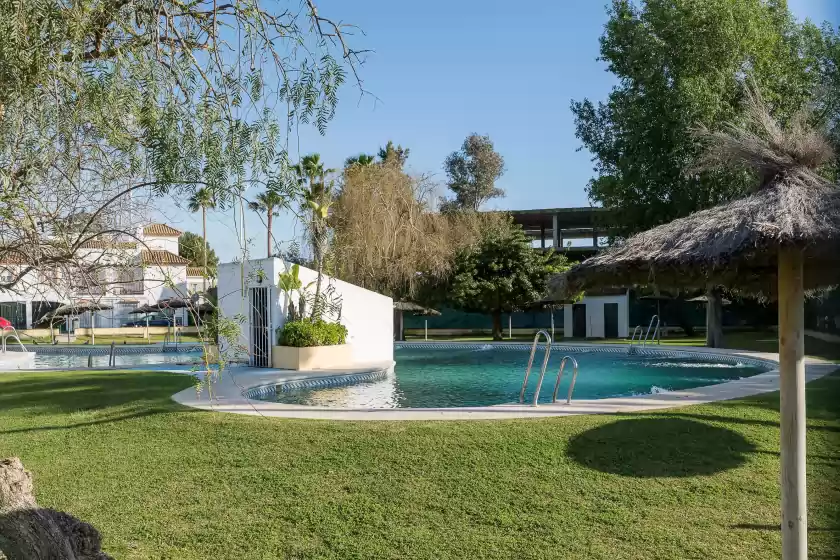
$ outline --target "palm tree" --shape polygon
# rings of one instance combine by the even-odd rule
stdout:
[[[288,207],[289,201],[287,196],[275,190],[270,189],[257,195],[254,201],[249,202],[248,208],[256,212],[266,214],[267,218],[266,227],[267,225],[267,257],[272,257],[272,242],[273,238],[272,231],[273,218],[279,216],[281,209]]]
[[[378,156],[383,164],[394,163],[401,167],[404,165],[409,155],[410,150],[408,148],[404,148],[400,145],[394,145],[393,141],[389,140],[385,147],[379,149]]]
[[[302,214],[309,232],[309,239],[317,270],[315,297],[312,313],[312,318],[319,318],[322,308],[320,299],[324,262],[324,258],[329,233],[327,221],[329,209],[333,201],[333,183],[326,184],[326,176],[331,173],[335,173],[335,169],[325,169],[318,153],[305,155],[295,169],[301,184],[308,184],[307,188],[303,189],[301,194],[305,209]]]
[[[207,252],[208,252],[206,219],[207,210],[216,208],[216,201],[214,195],[209,189],[202,187],[191,196],[188,202],[188,209],[194,213],[200,210],[202,213],[202,225],[204,249],[203,254],[203,292],[207,293],[207,278],[208,274],[207,265]]]
[[[375,156],[370,154],[365,154],[363,153],[356,156],[348,157],[345,161],[345,168],[350,168],[356,166],[364,166],[362,167],[373,165],[375,162]]]

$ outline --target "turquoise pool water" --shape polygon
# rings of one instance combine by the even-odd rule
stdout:
[[[372,408],[429,408],[497,405],[517,401],[530,350],[510,350],[478,345],[467,349],[440,348],[436,349],[403,347],[395,350],[395,372],[386,379],[347,386],[269,393],[259,398],[278,402],[322,406]],[[701,358],[629,355],[625,353],[582,352],[573,354],[580,366],[573,399],[593,399],[647,394],[661,391],[686,389],[720,383],[757,374],[769,369],[752,364],[729,362],[710,356]],[[540,394],[540,403],[550,402],[561,359],[566,353],[556,349],[552,354]],[[532,402],[543,356],[538,350],[526,395],[526,402]],[[565,396],[571,379],[571,366],[567,364],[558,397]]]
[[[116,367],[129,368],[143,367],[147,369],[160,369],[168,367],[183,366],[176,369],[190,369],[193,364],[201,364],[201,352],[172,352],[162,353],[115,355]],[[88,364],[88,356],[76,355],[39,354],[36,349],[34,364],[36,369],[57,368],[86,368]],[[92,367],[108,367],[109,355],[94,355],[92,359]]]

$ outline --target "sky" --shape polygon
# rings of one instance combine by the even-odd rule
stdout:
[[[341,168],[346,157],[362,152],[374,153],[390,139],[410,149],[408,167],[411,172],[431,174],[444,185],[443,161],[471,133],[488,134],[505,160],[506,172],[496,184],[507,192],[505,198],[491,202],[491,208],[516,209],[587,206],[586,184],[593,174],[591,158],[575,136],[570,101],[586,98],[604,100],[615,81],[598,59],[598,41],[606,21],[606,0],[533,0],[522,10],[516,3],[493,0],[426,0],[419,2],[384,0],[319,0],[320,14],[360,26],[365,32],[352,38],[355,47],[374,49],[359,72],[370,95],[361,96],[352,83],[343,88],[336,116],[323,137],[313,127],[302,127],[293,138],[292,155],[319,152],[328,167]],[[224,263],[242,255],[231,213],[211,213],[208,217],[208,240]],[[840,23],[840,0],[789,0],[789,7],[797,18]],[[245,223],[252,256],[263,257],[266,251],[265,229],[259,216],[249,211]],[[162,214],[170,225],[201,234],[201,218],[171,204]],[[295,226],[290,216],[277,218],[274,237],[281,241],[293,239]]]

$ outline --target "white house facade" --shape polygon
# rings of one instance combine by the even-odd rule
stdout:
[[[84,262],[95,263],[90,274],[93,278],[62,279],[59,272],[47,277],[48,272],[33,270],[25,275],[12,291],[0,290],[0,316],[10,320],[17,329],[33,328],[45,314],[60,305],[83,301],[95,302],[111,308],[93,313],[83,313],[78,319],[78,327],[114,328],[123,326],[140,318],[130,312],[144,304],[154,305],[161,300],[173,297],[184,297],[202,291],[204,280],[201,268],[188,267],[189,261],[178,255],[178,240],[183,232],[165,224],[155,223],[143,227],[132,240],[89,241],[82,246],[80,255]],[[12,262],[0,262],[0,278],[7,281],[15,276],[24,264]],[[176,321],[187,324],[186,310],[175,310]]]

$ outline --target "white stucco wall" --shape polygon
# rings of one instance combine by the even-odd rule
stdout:
[[[166,250],[175,254],[179,254],[178,249],[178,237],[173,237],[145,236],[144,234],[143,239],[144,244],[150,249],[154,250],[159,249]]]
[[[323,287],[333,286],[337,297],[341,298],[341,321],[348,329],[348,344],[352,345],[355,364],[393,360],[393,302],[390,298],[324,275]],[[227,263],[219,265],[217,282],[220,312],[227,317],[241,316],[248,318],[248,300],[247,289],[251,287],[264,286],[270,287],[272,338],[276,329],[283,325],[286,314],[286,302],[276,285],[279,273],[285,270],[285,263],[278,258],[250,260],[244,263]],[[300,278],[304,286],[316,280],[317,272],[300,266]],[[249,347],[249,330],[246,322],[242,325],[239,344]],[[314,285],[308,289],[314,291]],[[263,282],[258,281],[262,276]]]
[[[586,338],[605,338],[604,303],[618,303],[618,337],[624,338],[629,336],[629,297],[626,293],[621,295],[599,296],[587,296],[577,303],[586,305]],[[571,338],[573,334],[573,306],[569,304],[564,306],[563,324],[564,330],[564,337]]]

